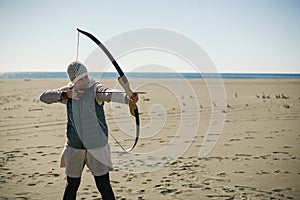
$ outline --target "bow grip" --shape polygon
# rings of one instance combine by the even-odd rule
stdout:
[[[118,77],[118,81],[120,84],[124,89],[126,93],[129,97],[132,97],[133,95],[133,93],[131,89],[130,88],[128,80],[126,77],[127,76],[120,76],[122,77]],[[137,106],[135,104],[131,104],[130,100],[128,104],[129,104],[129,106],[131,115],[136,116],[135,114],[135,110],[137,110]]]

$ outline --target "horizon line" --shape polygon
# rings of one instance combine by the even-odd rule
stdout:
[[[300,74],[300,72],[277,72],[259,71],[254,72],[250,71],[244,72],[239,71],[221,72],[190,72],[186,71],[172,72],[131,72],[133,71],[126,72],[125,70],[125,73],[155,73],[159,74],[168,73],[192,73],[199,74],[197,73],[204,74]],[[67,73],[66,71],[0,71],[0,73],[64,73],[68,74]],[[118,73],[114,71],[108,71],[104,72],[98,71],[89,71],[89,73]]]

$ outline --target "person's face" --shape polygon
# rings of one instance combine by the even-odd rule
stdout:
[[[84,77],[80,79],[74,84],[75,88],[80,89],[86,88],[89,84],[90,82],[90,80],[88,76],[84,76]]]

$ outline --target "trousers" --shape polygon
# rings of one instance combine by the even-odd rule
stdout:
[[[101,176],[94,176],[95,181],[97,188],[101,195],[103,200],[115,200],[115,197],[112,188],[110,184],[109,173],[106,174]],[[74,178],[67,176],[67,184],[64,192],[63,199],[64,200],[76,200],[76,197],[77,191],[80,185],[81,179],[81,177],[77,178]]]

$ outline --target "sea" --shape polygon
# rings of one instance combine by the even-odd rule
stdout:
[[[300,74],[294,73],[292,74],[284,73],[143,73],[145,72],[138,73],[134,72],[129,72],[125,74],[129,78],[175,78],[196,79],[211,78],[234,79],[296,79],[300,78]],[[42,79],[51,78],[67,78],[66,72],[0,72],[0,79]],[[89,74],[91,77],[98,78],[108,79],[117,78],[118,74],[114,72],[90,72]]]

